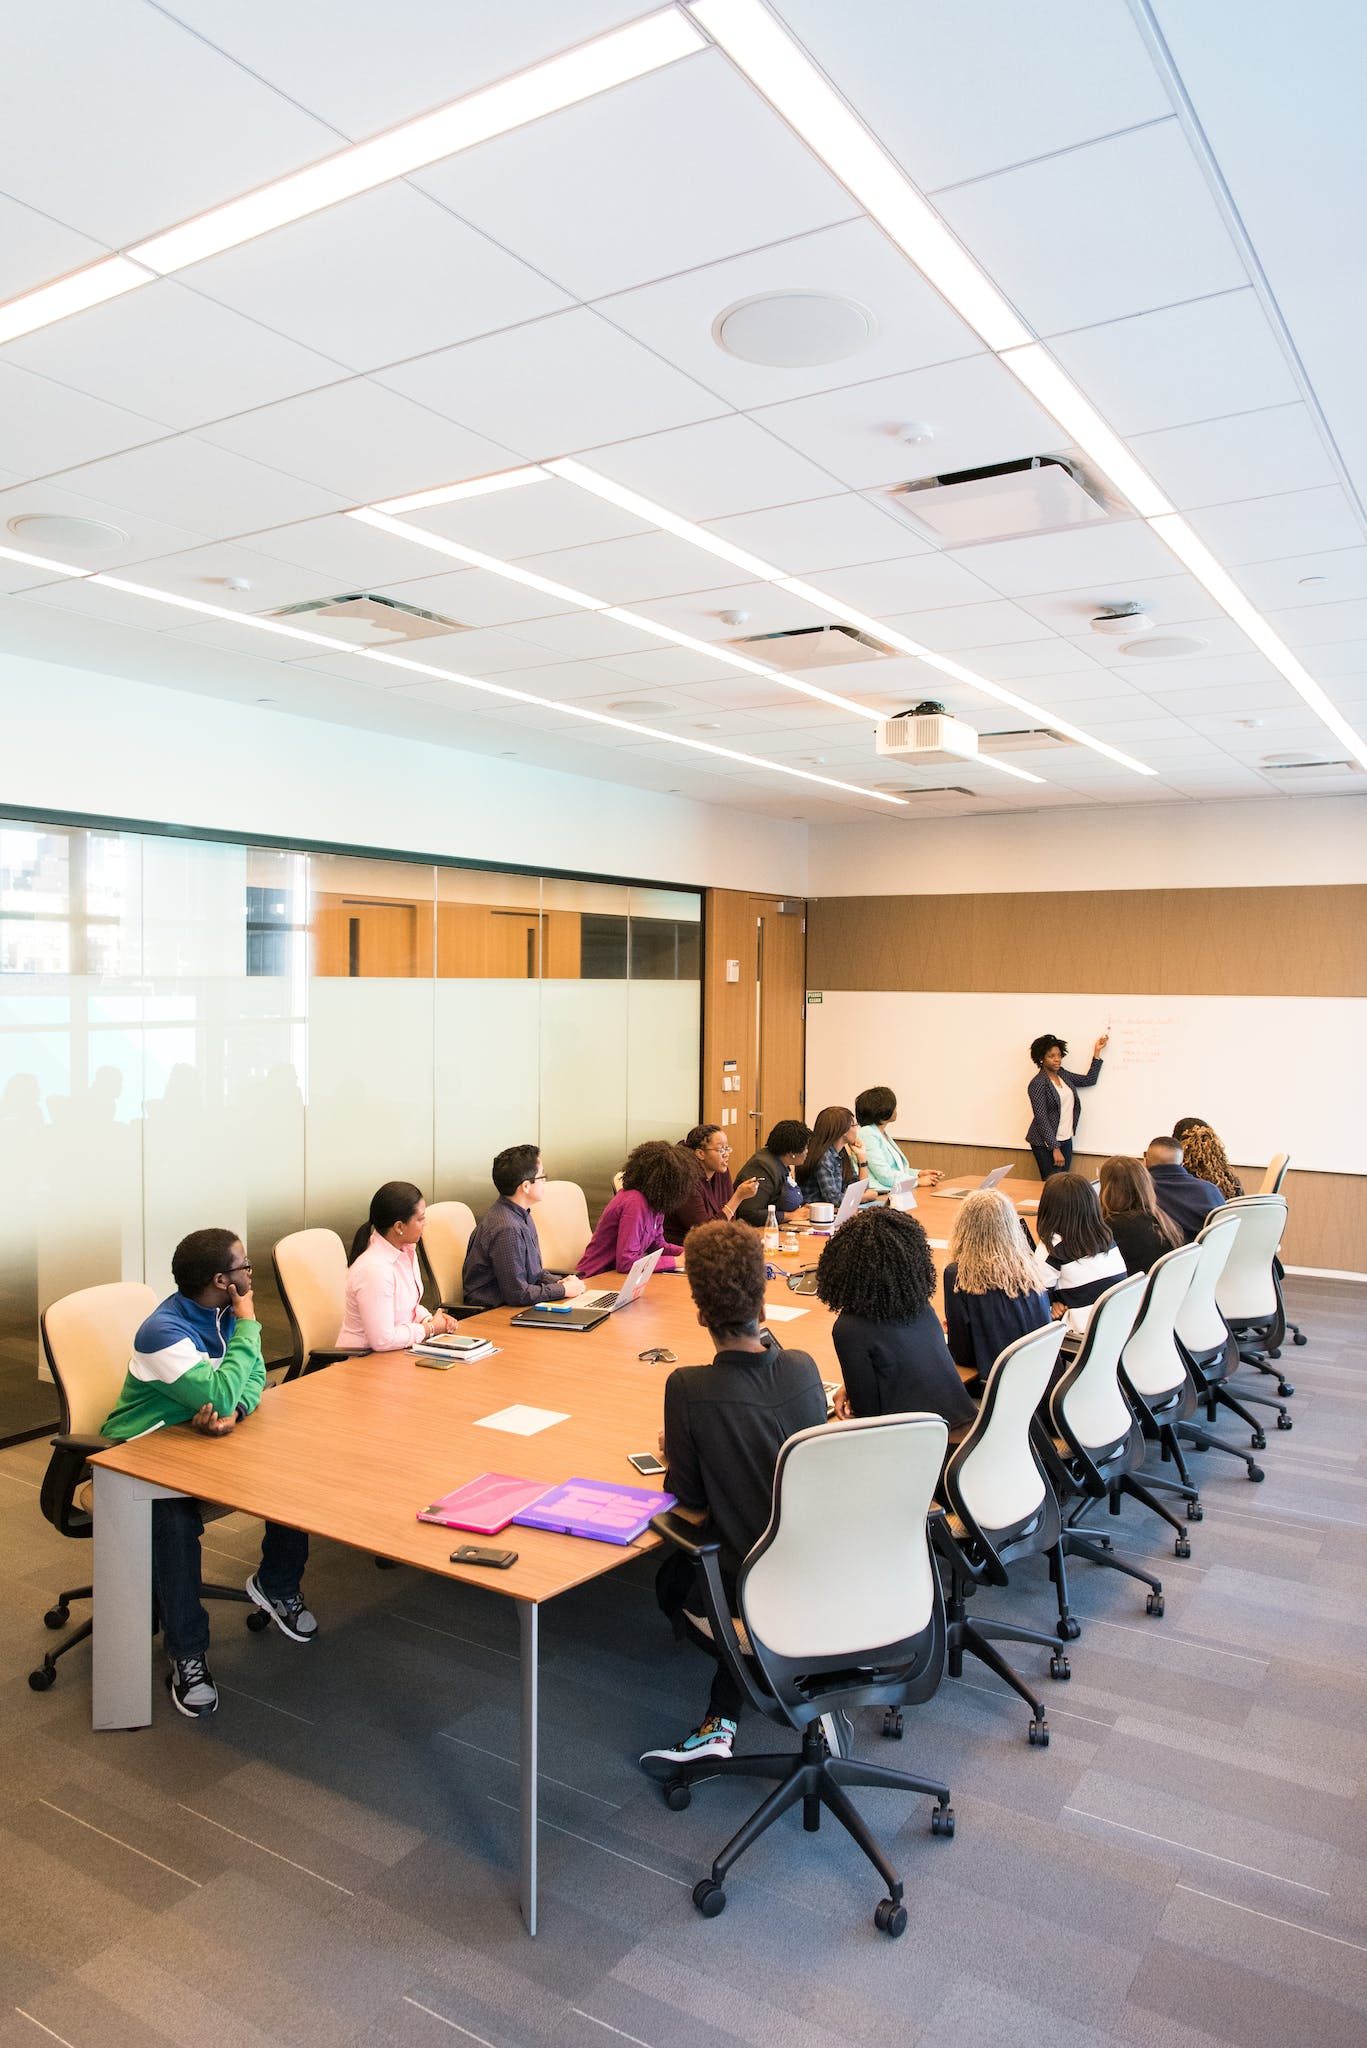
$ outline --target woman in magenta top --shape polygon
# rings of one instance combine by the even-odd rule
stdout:
[[[692,1154],[666,1140],[655,1140],[636,1146],[623,1167],[623,1187],[609,1202],[576,1269],[582,1278],[610,1272],[627,1273],[638,1259],[658,1249],[664,1251],[657,1270],[673,1270],[681,1257],[681,1247],[665,1239],[664,1216],[678,1210],[693,1190],[702,1172]]]

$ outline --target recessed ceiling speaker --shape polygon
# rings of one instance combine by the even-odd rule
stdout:
[[[735,357],[759,365],[783,368],[819,367],[848,358],[868,346],[878,331],[878,321],[871,310],[853,299],[813,291],[783,291],[757,295],[734,303],[718,314],[710,330],[718,346]]]
[[[1205,650],[1210,644],[1208,640],[1199,636],[1183,634],[1155,634],[1149,637],[1121,642],[1120,652],[1127,657],[1150,659],[1176,658],[1198,654]]]
[[[649,716],[667,716],[675,714],[680,708],[676,703],[646,699],[629,698],[610,703],[607,709],[614,714],[631,718]]]
[[[129,538],[126,532],[110,524],[74,515],[56,514],[17,515],[8,522],[8,531],[27,540],[78,551],[96,551],[121,546]]]

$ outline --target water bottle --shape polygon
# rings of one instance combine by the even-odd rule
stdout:
[[[780,1241],[776,1207],[771,1203],[767,1210],[763,1233],[763,1248],[766,1252],[778,1250]]]

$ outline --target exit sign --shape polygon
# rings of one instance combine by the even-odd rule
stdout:
[[[820,1005],[823,1001],[823,992],[813,991],[808,990],[806,994],[806,1000],[808,1005]]]

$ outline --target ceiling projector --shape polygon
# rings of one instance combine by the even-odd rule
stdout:
[[[915,767],[930,768],[977,759],[979,749],[978,732],[966,723],[947,714],[941,703],[926,701],[881,723],[876,732],[876,748],[879,755]]]

